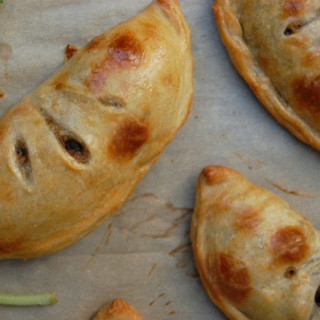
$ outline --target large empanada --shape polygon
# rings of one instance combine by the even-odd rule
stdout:
[[[96,37],[48,80],[3,116],[0,121],[0,258],[28,258],[53,252],[73,243],[85,235],[119,207],[133,191],[139,181],[155,162],[163,149],[171,140],[188,115],[193,93],[192,76],[193,62],[190,48],[191,34],[177,0],[155,0],[144,11],[127,21]]]
[[[217,166],[211,166],[204,168],[198,179],[196,194],[196,201],[191,226],[191,238],[195,263],[203,285],[211,299],[226,315],[229,319],[240,320],[299,320],[320,319],[320,314],[316,305],[320,300],[320,294],[318,293],[320,264],[319,231],[315,229],[307,218],[293,210],[286,202],[274,194],[262,188],[251,183],[233,169]]]
[[[319,16],[320,2],[312,0],[215,0],[213,7],[216,17],[216,21],[223,41],[235,66],[254,92],[260,101],[275,118],[292,133],[301,140],[320,150],[320,54],[319,41],[320,21]]]

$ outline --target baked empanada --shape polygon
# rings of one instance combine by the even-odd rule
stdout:
[[[233,169],[219,166],[209,166],[204,169],[200,175],[197,183],[195,207],[191,224],[191,238],[195,264],[198,271],[203,285],[211,299],[226,315],[229,319],[240,320],[299,320],[320,319],[317,304],[320,300],[320,290],[318,293],[320,264],[319,237],[319,231],[315,229],[307,218],[295,211],[283,200],[271,192],[251,183]]]
[[[223,41],[236,68],[249,85],[260,101],[277,120],[281,124],[302,141],[320,150],[320,60],[319,37],[320,25],[319,14],[320,4],[316,1],[294,0],[215,0],[213,7],[216,17],[216,21]]]
[[[113,300],[110,304],[106,305],[100,309],[96,316],[95,316],[93,320],[143,320],[143,319],[139,313],[130,305],[126,302],[118,298]]]
[[[191,34],[177,0],[154,0],[145,10],[129,20],[96,37],[82,49],[67,63],[43,84],[4,115],[0,122],[0,258],[28,258],[53,252],[73,243],[85,235],[119,207],[133,191],[138,182],[156,161],[164,147],[169,143],[186,119],[189,112],[193,91],[192,76],[193,64],[190,46]]]

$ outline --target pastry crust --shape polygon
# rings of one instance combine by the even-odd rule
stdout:
[[[318,1],[276,0],[258,0],[254,1],[248,0],[215,0],[213,7],[216,17],[216,22],[222,39],[235,66],[241,75],[249,85],[259,100],[277,120],[281,124],[302,141],[320,150],[320,53],[318,43],[320,25],[319,21],[319,5]]]
[[[93,320],[143,320],[142,316],[129,304],[126,302],[118,298],[116,298],[109,304],[108,304],[101,308]]]
[[[28,258],[54,252],[73,243],[88,233],[122,205],[140,180],[156,161],[164,147],[171,141],[188,116],[193,93],[192,75],[193,63],[190,47],[191,33],[177,0],[154,0],[145,10],[129,20],[96,37],[82,49],[77,52],[66,64],[38,88],[5,114],[0,121],[0,258]]]
[[[319,265],[320,259],[319,244],[319,231],[315,229],[307,218],[295,211],[283,200],[274,194],[250,182],[233,169],[219,166],[209,166],[202,170],[197,183],[195,207],[191,224],[191,238],[195,264],[200,276],[203,286],[211,299],[225,314],[229,319],[238,320],[280,320],[289,319],[296,320],[319,319],[319,312],[315,302],[315,296],[319,283]]]

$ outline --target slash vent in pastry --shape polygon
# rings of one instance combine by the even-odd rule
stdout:
[[[139,181],[155,162],[163,149],[170,141],[187,118],[192,98],[192,58],[190,48],[191,35],[177,0],[155,0],[142,13],[96,37],[48,80],[3,116],[0,121],[0,258],[27,258],[50,253],[73,243],[85,235],[119,207],[133,191]]]
[[[216,17],[216,21],[223,41],[236,68],[249,85],[260,101],[275,118],[294,135],[304,142],[320,150],[320,48],[319,43],[320,21],[319,17],[320,7],[320,1],[310,0],[215,0],[213,7]]]
[[[319,273],[320,255],[319,231],[315,229],[307,218],[295,211],[283,200],[274,194],[258,186],[251,183],[237,172],[229,168],[217,166],[209,166],[204,169],[200,175],[197,183],[195,207],[191,225],[191,238],[195,263],[203,285],[212,301],[222,310],[229,319],[236,320],[299,320],[320,319],[317,304],[320,300],[320,295],[317,291],[320,281]]]
[[[94,320],[143,320],[142,316],[129,304],[121,299],[117,298],[118,299],[114,299],[111,303],[106,305],[99,310],[99,311],[93,319]]]

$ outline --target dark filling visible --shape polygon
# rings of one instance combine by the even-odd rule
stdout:
[[[289,36],[293,33],[293,30],[289,28],[288,28],[284,31],[284,35]]]
[[[303,28],[304,24],[296,22],[294,23],[292,23],[288,25],[284,32],[285,37],[286,36],[289,36],[297,32]]]
[[[59,139],[62,144],[67,152],[73,157],[77,160],[83,163],[87,162],[89,157],[89,153],[82,143],[75,138],[68,135],[61,135]]]
[[[294,276],[296,274],[297,270],[293,267],[289,267],[289,269],[288,267],[284,275],[286,278],[290,278]]]
[[[25,147],[20,145],[16,145],[16,152],[19,164],[20,164],[22,165],[28,161],[28,153]]]
[[[40,110],[44,117],[48,126],[62,146],[68,153],[70,155],[76,160],[82,163],[87,163],[90,159],[90,155],[89,151],[86,147],[84,142],[82,142],[80,138],[76,137],[76,135],[68,130],[64,128],[59,124],[49,115],[44,110]]]
[[[30,178],[31,170],[31,166],[28,151],[26,144],[21,140],[19,140],[21,139],[17,140],[15,147],[15,151],[17,159],[18,164],[21,171],[26,179],[28,179]]]
[[[315,301],[316,305],[320,307],[320,286],[319,286],[315,294]]]
[[[78,142],[72,139],[67,138],[65,142],[65,147],[67,151],[72,152],[79,153],[83,152],[83,146]]]

